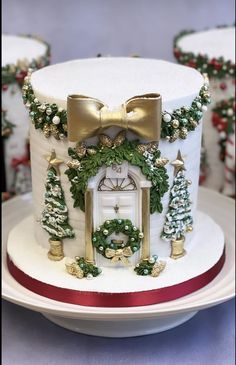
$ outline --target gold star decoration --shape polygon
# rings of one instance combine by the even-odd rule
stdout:
[[[49,164],[48,165],[48,171],[52,166],[55,169],[58,175],[60,174],[59,167],[60,164],[64,163],[64,161],[60,159],[59,160],[56,156],[55,150],[53,148],[50,155],[46,155],[44,156],[46,160],[47,160]]]
[[[170,164],[174,166],[174,175],[176,176],[177,173],[182,170],[186,170],[184,165],[184,161],[180,151],[179,149],[178,152],[177,157],[174,161],[170,162],[172,163]]]

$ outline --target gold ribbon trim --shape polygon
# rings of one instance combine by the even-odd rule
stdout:
[[[126,247],[122,249],[121,249],[114,250],[114,249],[107,248],[105,252],[106,257],[111,259],[112,262],[118,262],[119,260],[123,262],[122,263],[126,265],[130,263],[127,257],[129,257],[133,255],[133,253],[130,247]]]
[[[67,99],[67,109],[68,137],[70,142],[80,142],[86,139],[100,134],[106,129],[112,126],[117,126],[135,133],[145,140],[148,141],[159,141],[160,137],[162,116],[161,114],[162,108],[160,94],[152,93],[133,97],[117,108],[109,109],[109,107],[99,100],[94,98],[81,95],[69,95]]]

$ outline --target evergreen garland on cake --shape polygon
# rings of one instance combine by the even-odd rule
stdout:
[[[150,213],[162,212],[162,206],[161,199],[168,190],[168,177],[164,165],[169,161],[160,157],[160,152],[155,143],[141,144],[138,140],[130,141],[125,138],[122,130],[116,137],[117,142],[112,145],[109,137],[104,135],[100,135],[100,141],[97,146],[92,145],[87,147],[85,144],[79,144],[74,148],[69,148],[68,153],[72,160],[67,162],[68,169],[65,172],[68,176],[71,186],[70,190],[74,201],[74,207],[79,207],[83,212],[85,209],[84,195],[90,178],[96,175],[102,166],[108,167],[114,164],[121,165],[123,161],[127,161],[132,165],[139,167],[144,176],[153,184],[150,190]]]

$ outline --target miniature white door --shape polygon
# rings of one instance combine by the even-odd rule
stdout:
[[[131,220],[132,224],[140,227],[141,220],[140,215],[140,189],[138,189],[136,183],[129,173],[126,178],[109,178],[103,177],[100,181],[94,195],[94,228],[95,228],[103,224],[106,220],[121,219],[127,219]],[[102,266],[116,266],[110,260],[105,258],[100,254],[96,253],[96,264]],[[115,239],[120,239],[126,242],[128,237],[120,232],[117,236],[115,233],[108,237],[108,240]],[[138,253],[129,258],[130,263],[133,265],[136,263],[140,253]],[[120,261],[118,266],[123,265]]]

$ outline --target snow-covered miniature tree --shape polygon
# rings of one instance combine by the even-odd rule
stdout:
[[[183,246],[184,241],[186,232],[192,231],[193,218],[191,212],[191,202],[189,193],[188,188],[192,181],[186,179],[184,171],[185,170],[184,165],[181,154],[179,152],[176,160],[172,163],[175,167],[175,175],[172,187],[170,193],[170,198],[168,211],[165,217],[165,221],[161,235],[161,238],[167,241],[171,241],[172,245],[172,249],[171,258],[177,258],[182,257],[185,253]],[[176,245],[178,248],[174,249]],[[181,244],[182,248],[179,248]]]
[[[50,259],[55,260],[59,260],[63,258],[62,240],[65,238],[74,238],[74,232],[68,221],[68,210],[65,202],[65,198],[64,193],[61,186],[60,179],[58,175],[58,166],[61,162],[57,159],[54,150],[51,155],[47,157],[49,163],[49,167],[47,173],[46,185],[45,200],[45,207],[42,213],[41,220],[41,226],[49,233],[50,237],[49,241],[51,246],[50,250],[48,255]]]

